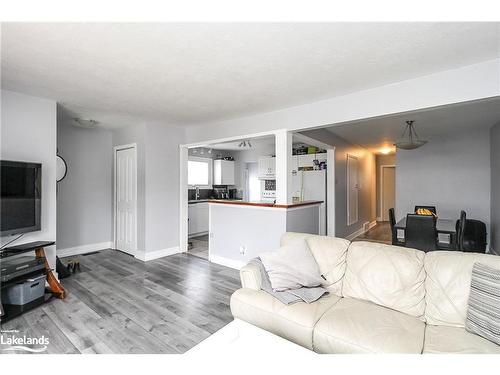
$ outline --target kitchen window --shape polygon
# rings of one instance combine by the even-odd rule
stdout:
[[[190,156],[188,159],[188,185],[192,187],[212,188],[212,159],[198,157],[194,157]]]

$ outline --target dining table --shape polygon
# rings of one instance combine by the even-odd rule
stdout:
[[[438,242],[442,245],[440,246],[451,247],[455,243],[456,235],[456,220],[450,219],[446,219],[436,218],[436,228],[438,236]],[[404,231],[406,227],[406,216],[396,223],[395,229]]]
[[[438,233],[453,235],[457,234],[456,233],[456,220],[450,219],[445,219],[437,218],[436,223],[436,229]],[[404,217],[396,223],[395,228],[401,230],[405,230],[406,226],[406,217]]]

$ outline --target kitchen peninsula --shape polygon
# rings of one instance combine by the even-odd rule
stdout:
[[[270,251],[278,248],[280,244],[280,237],[284,232],[289,231],[319,234],[320,222],[320,206],[323,201],[305,201],[287,204],[277,204],[265,202],[254,202],[230,200],[208,200],[209,210],[209,258],[212,262],[239,269],[251,259],[266,251]]]

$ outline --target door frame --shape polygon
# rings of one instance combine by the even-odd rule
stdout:
[[[137,173],[137,143],[133,143],[129,144],[121,145],[113,147],[113,250],[118,250],[116,245],[117,241],[117,232],[116,228],[117,210],[117,170],[116,166],[117,162],[117,152],[121,150],[129,149],[133,149],[134,153],[135,185],[135,195],[134,199],[135,205],[134,210],[135,234],[134,239],[133,254],[130,254],[136,256],[138,251],[137,246],[138,241],[137,237],[138,233],[137,212],[137,185],[138,180]]]
[[[384,221],[383,212],[384,214],[383,195],[384,197],[383,191],[384,187],[383,178],[384,180],[383,174],[384,168],[394,168],[394,172],[396,173],[396,165],[392,164],[387,164],[389,165],[380,165],[380,197],[379,195],[380,203],[380,217],[381,221]],[[396,199],[393,200],[396,201]],[[395,206],[394,209],[396,208]]]
[[[347,186],[346,193],[346,208],[347,226],[353,225],[359,222],[359,158],[352,154],[346,153],[346,188]],[[357,182],[356,191],[357,189],[356,204],[357,208],[356,213],[356,221],[351,221],[350,212],[350,195],[349,197],[350,191],[350,185],[349,160],[352,159],[356,159],[357,171],[356,169],[357,174],[356,178]]]

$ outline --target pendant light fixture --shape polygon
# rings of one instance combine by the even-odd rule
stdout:
[[[404,131],[400,139],[396,141],[395,146],[399,149],[408,150],[412,150],[421,147],[428,142],[425,140],[421,140],[418,136],[415,130],[414,125],[414,121],[410,120],[406,122],[406,126]]]

